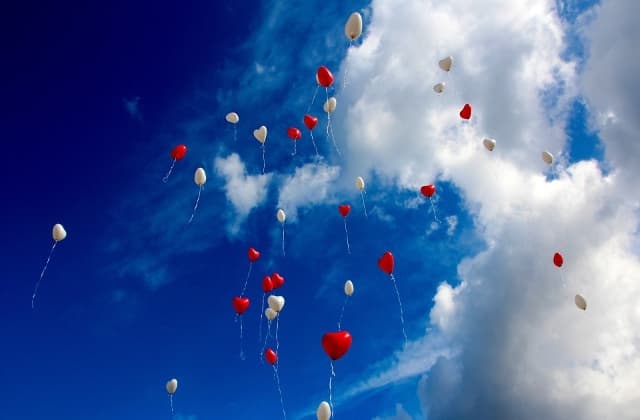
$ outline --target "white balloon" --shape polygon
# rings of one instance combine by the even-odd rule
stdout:
[[[55,224],[53,227],[52,232],[52,236],[53,238],[56,242],[61,241],[65,239],[67,235],[66,231],[62,225],[60,224]]]
[[[286,219],[286,214],[283,209],[278,209],[277,214],[277,220],[282,224],[284,224]]]
[[[434,92],[440,94],[444,92],[446,85],[446,83],[445,82],[442,82],[435,84],[433,87]]]
[[[440,60],[438,63],[439,67],[444,71],[449,72],[452,66],[453,62],[453,58],[454,57],[450,56]]]
[[[201,186],[205,184],[206,180],[206,174],[204,169],[202,168],[197,168],[194,175],[194,181],[196,185]]]
[[[365,182],[363,178],[361,177],[357,177],[355,181],[355,185],[356,187],[359,191],[363,191],[365,188]]]
[[[177,391],[178,382],[176,378],[169,380],[166,384],[166,389],[168,393],[172,395],[173,394]]]
[[[269,306],[265,311],[265,315],[268,320],[271,321],[277,317],[278,313],[271,308]]]
[[[345,283],[344,287],[344,291],[347,296],[352,296],[352,295],[354,292],[354,285],[352,281],[351,280],[347,280]]]
[[[233,112],[229,112],[225,117],[226,121],[233,124],[237,124],[239,121],[239,116],[237,113]]]
[[[348,39],[352,41],[356,39],[361,35],[363,26],[362,17],[358,12],[353,12],[350,16],[345,25],[345,34]]]
[[[319,405],[316,412],[317,420],[329,420],[331,416],[331,409],[330,405],[325,401],[322,401]]]
[[[585,298],[578,294],[576,294],[574,300],[577,307],[582,310],[586,310],[587,304]]]
[[[544,151],[541,156],[544,162],[550,165],[553,163],[553,156],[550,152],[546,151]]]
[[[252,132],[256,140],[261,143],[264,144],[266,140],[267,134],[267,128],[266,126],[262,126]]]
[[[483,140],[483,144],[486,149],[490,151],[493,151],[496,145],[496,140],[491,138],[486,138]]]
[[[335,97],[329,97],[325,102],[323,106],[324,111],[328,113],[331,113],[335,111],[337,105],[337,101]]]
[[[283,296],[271,295],[268,298],[268,306],[274,311],[278,313],[281,312],[285,304],[285,300]]]

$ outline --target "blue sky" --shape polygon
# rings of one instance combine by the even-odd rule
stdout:
[[[474,10],[460,0],[445,4],[411,2],[394,6],[382,1],[310,2],[285,6],[277,2],[162,4],[114,2],[104,5],[15,6],[5,14],[2,28],[8,65],[3,66],[3,190],[4,271],[0,299],[4,316],[1,377],[5,382],[3,415],[13,419],[170,419],[165,382],[174,377],[180,381],[174,401],[178,419],[280,418],[281,405],[270,367],[259,360],[258,326],[262,276],[276,271],[284,275],[286,304],[279,321],[279,374],[288,418],[311,419],[319,402],[328,399],[329,360],[319,344],[323,333],[334,330],[344,298],[343,283],[351,278],[357,290],[348,303],[342,325],[355,337],[350,352],[335,364],[334,397],[337,418],[474,418],[468,413],[502,419],[523,410],[557,419],[580,397],[592,402],[585,419],[613,407],[626,419],[599,382],[588,385],[586,395],[543,373],[531,375],[536,387],[560,389],[559,406],[521,396],[529,391],[509,358],[527,348],[522,367],[554,371],[557,361],[531,355],[527,350],[547,346],[565,363],[557,371],[575,386],[574,366],[607,366],[624,372],[624,362],[601,355],[595,341],[585,343],[595,359],[557,339],[553,324],[574,322],[575,310],[555,292],[557,274],[543,259],[561,247],[567,257],[569,287],[590,291],[596,310],[588,322],[605,329],[609,320],[597,306],[619,298],[599,289],[606,281],[577,280],[601,267],[576,264],[606,245],[607,261],[629,274],[637,271],[637,256],[622,238],[636,236],[637,205],[616,193],[625,187],[614,174],[626,169],[606,131],[628,120],[593,91],[587,77],[595,71],[588,50],[600,46],[594,24],[600,17],[593,2],[542,2],[528,14],[518,1],[478,25],[466,25]],[[316,87],[315,72],[319,64],[331,68],[337,81],[328,94],[338,97],[338,109],[332,117],[340,156],[325,136],[324,93],[321,89],[310,112],[320,118],[314,134],[323,159],[316,159],[302,120]],[[239,359],[239,330],[230,301],[240,292],[247,270],[247,247],[260,249],[262,256],[253,266],[247,293],[252,305],[243,317],[246,360]],[[393,251],[409,343],[404,349],[397,300],[390,280],[375,264],[385,250]],[[64,224],[69,237],[56,247],[33,311],[29,299],[51,244],[52,224]],[[353,10],[363,14],[365,31],[349,52],[342,26]],[[208,176],[193,223],[186,225],[198,191],[192,176],[196,168],[204,167]],[[169,151],[181,142],[190,148],[165,185],[161,181],[171,162]],[[419,195],[419,185],[436,183],[435,205],[441,224],[435,224],[429,201]],[[266,124],[266,175],[261,175],[262,153],[251,132]],[[352,254],[346,252],[343,222],[336,207],[345,202],[353,207],[347,220]],[[450,54],[457,58],[451,75],[438,74],[436,58]],[[466,124],[452,117],[466,100],[474,104],[474,118]],[[286,208],[286,256],[282,256],[277,207]],[[295,157],[285,131],[292,125],[304,132]],[[367,218],[353,180],[359,174],[366,179]],[[490,157],[477,145],[483,136],[496,137],[498,146]],[[557,164],[547,169],[538,157],[543,149],[555,153]],[[436,98],[430,87],[446,76],[447,94]],[[237,143],[224,115],[238,111]],[[631,309],[621,304],[620,313],[606,315],[631,320]],[[517,292],[530,318],[511,302]],[[545,312],[533,304],[541,299],[555,306]],[[548,230],[534,228],[551,213]],[[537,319],[537,334],[521,338]],[[348,85],[342,86],[345,66],[349,68]],[[505,390],[499,399],[485,389]]]

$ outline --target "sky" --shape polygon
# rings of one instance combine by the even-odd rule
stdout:
[[[635,53],[640,5],[631,0],[483,0],[389,0],[293,3],[242,0],[221,6],[215,2],[114,2],[91,4],[25,2],[8,6],[1,23],[2,166],[2,277],[0,281],[2,416],[8,419],[172,419],[165,382],[177,377],[179,385],[173,399],[176,420],[279,418],[314,419],[318,403],[329,400],[330,360],[321,347],[322,334],[335,330],[343,306],[342,328],[354,337],[348,353],[335,362],[331,390],[334,418],[390,420],[423,419],[635,419],[640,406],[637,379],[640,375],[640,263],[637,111],[640,107],[640,61]],[[278,317],[278,373],[282,402],[272,368],[260,358],[267,322],[260,323],[263,275],[283,274],[285,306]],[[262,252],[252,267],[245,294],[252,302],[238,323],[231,303],[247,279],[249,246]],[[52,245],[51,228],[61,222],[69,235],[55,247],[32,310],[31,295]],[[363,35],[350,45],[343,32],[346,19],[356,10],[363,16]],[[398,299],[391,278],[377,267],[377,259],[386,251],[393,251]],[[323,64],[333,71],[334,85],[316,91],[315,71]],[[170,150],[179,143],[189,147],[165,184],[161,181],[171,164]],[[336,96],[338,106],[330,118],[336,146],[327,136],[327,116],[321,107],[328,96]],[[199,191],[193,177],[199,166],[208,174],[192,223],[188,223]],[[262,125],[268,126],[264,174],[261,146],[251,133]],[[313,133],[319,157],[301,120],[307,112],[319,118]],[[347,222],[350,254],[338,205],[351,204]],[[302,131],[295,156],[287,131],[293,125]],[[280,207],[286,212],[284,249],[276,212]],[[436,185],[433,204],[419,193],[425,184]],[[466,102],[473,106],[472,119],[463,121],[457,113]],[[452,55],[452,71],[442,72],[437,61]],[[350,278],[356,291],[345,303],[343,285]],[[587,299],[586,312],[573,304],[576,293]],[[363,197],[353,185],[357,175],[366,181]],[[481,145],[487,136],[497,141],[491,153]],[[564,255],[560,270],[551,262],[555,251]],[[236,126],[224,120],[230,111],[240,114]],[[540,159],[545,149],[555,156],[551,166]],[[432,91],[437,82],[447,83],[443,94]]]

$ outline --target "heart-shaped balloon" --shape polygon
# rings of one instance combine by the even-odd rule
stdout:
[[[248,308],[250,304],[250,302],[249,298],[237,296],[232,299],[232,304],[237,314],[240,315],[244,313]]]
[[[327,113],[331,113],[335,111],[337,106],[337,101],[335,97],[331,97],[326,100],[323,106],[323,110]]]
[[[496,145],[496,140],[491,138],[486,138],[483,140],[483,144],[486,149],[490,151],[493,151]]]
[[[317,71],[316,78],[318,84],[326,88],[330,86],[334,82],[334,78],[332,74],[329,69],[325,66],[320,66]]]
[[[270,348],[266,348],[264,352],[264,356],[266,360],[270,365],[274,365],[276,363],[277,359],[277,355],[275,351]]]
[[[304,122],[305,126],[310,130],[313,130],[315,126],[316,126],[318,122],[318,118],[308,114],[304,116]]]
[[[276,272],[275,272],[271,275],[271,278],[273,285],[274,290],[283,286],[285,282],[285,278],[283,276]]]
[[[186,154],[187,150],[187,147],[183,144],[181,144],[174,147],[171,152],[171,158],[175,160],[180,160],[184,158]]]
[[[390,251],[386,251],[378,260],[378,265],[380,269],[384,272],[388,274],[392,274],[394,267],[394,259],[393,255]]]
[[[277,317],[278,313],[271,308],[269,306],[265,311],[265,315],[268,320],[271,321]]]
[[[349,213],[351,209],[350,205],[346,204],[342,205],[339,205],[338,208],[340,214],[344,217],[346,217]]]
[[[262,126],[252,132],[256,140],[261,143],[264,144],[266,140],[267,134],[267,128],[266,126]]]
[[[270,276],[264,276],[262,282],[262,286],[264,293],[267,293],[272,291],[274,287],[273,284],[272,280]]]
[[[444,92],[446,86],[445,82],[441,82],[436,84],[433,86],[434,93],[435,92],[438,94],[440,94]]]
[[[331,409],[329,403],[325,401],[322,401],[319,405],[316,411],[317,420],[329,420],[331,416]]]
[[[298,128],[294,127],[290,127],[289,129],[288,127],[287,133],[288,137],[295,141],[299,140],[302,136],[301,132]]]
[[[324,350],[332,360],[336,360],[342,357],[349,349],[352,343],[352,338],[349,332],[345,331],[340,331],[336,332],[325,333],[322,338],[322,345]]]
[[[423,195],[428,198],[430,198],[435,194],[436,190],[435,186],[431,184],[423,186],[422,186],[420,190]]]
[[[472,110],[471,105],[467,104],[465,104],[459,114],[461,118],[467,120],[471,118],[471,114]]]
[[[251,246],[248,250],[248,258],[250,262],[254,262],[260,258],[261,253],[252,247]]]
[[[560,253],[556,252],[553,257],[553,264],[560,268],[563,264],[563,257]]]
[[[268,298],[268,306],[274,311],[278,313],[281,312],[285,304],[285,300],[283,296],[271,295]]]

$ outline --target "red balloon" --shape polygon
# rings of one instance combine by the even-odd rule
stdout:
[[[299,140],[302,136],[302,135],[301,131],[297,128],[293,127],[289,127],[287,131],[287,135],[290,136],[288,137],[295,141]]]
[[[307,114],[307,115],[304,116],[304,123],[306,127],[310,130],[313,130],[315,126],[316,126],[318,122],[318,118],[315,117]]]
[[[275,351],[270,348],[266,348],[264,352],[264,356],[267,361],[270,365],[274,365],[276,363],[277,359],[277,355]]]
[[[332,85],[334,78],[332,74],[329,69],[325,66],[320,66],[317,71],[316,79],[317,79],[318,84],[326,88]]]
[[[431,184],[423,186],[422,186],[420,190],[423,195],[428,198],[430,198],[435,194],[436,190],[435,186]]]
[[[346,204],[342,205],[339,205],[338,208],[340,214],[344,217],[346,217],[349,213],[351,209],[350,205]]]
[[[563,257],[560,253],[556,252],[553,257],[553,263],[558,267],[562,267],[563,263]]]
[[[386,251],[378,260],[378,265],[380,269],[384,272],[388,274],[392,274],[394,267],[394,259],[393,255],[390,251]]]
[[[170,154],[172,159],[176,160],[180,160],[184,158],[186,154],[187,150],[187,148],[184,144],[180,144],[180,145],[175,146],[172,150]]]
[[[265,275],[262,281],[262,287],[264,292],[267,293],[272,291],[274,287],[271,277],[267,275],[266,277]]]
[[[276,272],[274,272],[271,277],[274,289],[280,288],[285,282],[285,280],[283,276]]]
[[[249,298],[239,296],[235,296],[232,301],[232,304],[237,314],[240,315],[244,313],[248,308],[250,304],[250,302]]]
[[[248,250],[248,257],[250,262],[254,262],[260,258],[260,252],[255,249],[252,247],[251,246]]]
[[[339,331],[337,332],[333,332],[325,333],[322,338],[322,345],[324,350],[332,360],[336,360],[342,357],[349,349],[352,343],[352,337],[348,331]]]
[[[466,119],[466,120],[470,119],[472,109],[470,104],[465,104],[459,114],[462,119]]]

